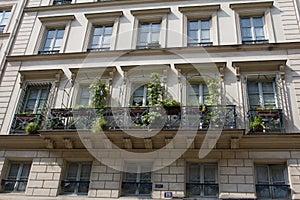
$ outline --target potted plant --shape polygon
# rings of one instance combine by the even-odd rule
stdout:
[[[179,114],[181,110],[180,106],[180,102],[175,100],[165,99],[160,102],[160,103],[164,108],[166,111],[167,115],[175,115]]]
[[[250,127],[250,132],[263,132],[266,127],[265,126],[261,116],[255,116],[253,121],[250,124],[249,129]]]
[[[104,130],[107,124],[107,122],[104,117],[98,117],[100,118],[95,118],[97,119],[93,122],[92,127],[92,132],[94,133],[98,133],[102,130]]]
[[[25,130],[27,134],[37,134],[39,129],[40,129],[40,126],[35,122],[30,122],[30,123],[26,125]]]

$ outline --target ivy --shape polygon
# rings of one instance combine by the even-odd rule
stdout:
[[[91,83],[89,87],[89,91],[91,92],[92,96],[92,105],[97,109],[103,110],[106,104],[106,101],[108,93],[108,89],[105,83],[106,82],[104,82],[100,80],[97,80],[92,83]]]
[[[151,73],[151,79],[152,79],[151,83],[148,84],[147,89],[147,95],[149,102],[149,106],[151,106],[158,105],[163,96],[164,90],[163,92],[163,87],[161,86],[160,79],[159,75],[156,73]]]

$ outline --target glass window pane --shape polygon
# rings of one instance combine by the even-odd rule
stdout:
[[[201,40],[209,40],[210,38],[210,31],[208,30],[202,30],[201,33]]]
[[[54,48],[59,49],[61,47],[62,43],[62,39],[56,39],[54,46]]]
[[[210,29],[210,21],[208,20],[205,20],[201,21],[201,29]]]
[[[92,168],[91,164],[87,163],[88,164],[82,164],[81,169],[80,181],[81,180],[89,180],[90,178],[91,166]]]
[[[284,174],[284,167],[282,166],[270,166],[271,170],[271,172],[273,184],[283,184],[285,183]]]
[[[103,44],[110,44],[111,36],[108,35],[104,37],[103,40]]]
[[[192,183],[200,183],[200,166],[197,164],[190,164],[189,167],[189,182]]]
[[[254,30],[256,39],[260,38],[264,38],[264,32],[263,28],[255,28]]]
[[[198,40],[198,31],[189,31],[189,35],[188,35],[190,40],[192,40],[193,42],[193,39],[196,43]]]
[[[216,181],[216,170],[215,166],[204,166],[204,183],[215,183]]]
[[[57,35],[56,38],[63,38],[64,34],[64,30],[62,29],[61,29],[57,31]]]
[[[20,179],[23,180],[27,180],[30,172],[31,164],[23,164],[23,167]]]
[[[55,36],[55,30],[48,30],[47,37],[48,38],[54,38]]]
[[[75,181],[77,176],[78,166],[79,168],[78,163],[69,163],[68,168],[66,179],[67,180],[73,180]]]
[[[247,27],[251,27],[251,23],[250,18],[242,18],[241,21],[241,25],[243,28]]]
[[[198,26],[198,21],[190,21],[188,25],[188,30],[198,30],[199,29]]]
[[[251,38],[252,36],[251,32],[251,28],[242,28],[242,37],[245,38]]]
[[[253,23],[254,27],[263,27],[263,18],[261,17],[254,17],[253,19]]]
[[[160,32],[160,24],[158,23],[156,24],[152,24],[152,28],[151,32]]]
[[[21,164],[11,164],[9,172],[7,179],[10,180],[15,180],[17,177],[20,165]]]
[[[250,83],[250,80],[247,84],[248,93],[251,94],[258,94],[259,92],[258,86],[258,82],[251,81]]]
[[[142,33],[146,33],[150,31],[149,30],[150,25],[148,24],[141,24],[140,26],[140,30]]]
[[[105,28],[104,34],[109,35],[111,35],[113,30],[114,29],[110,26],[109,26]]]
[[[152,34],[151,43],[159,43],[160,34],[158,33],[154,33]]]
[[[148,39],[148,33],[140,33],[139,38],[139,43],[147,43]]]
[[[94,30],[94,34],[92,35],[96,36],[97,35],[98,36],[103,34],[103,28],[101,27],[95,27]]]
[[[267,184],[269,183],[268,170],[267,166],[256,166],[256,179],[258,184]]]

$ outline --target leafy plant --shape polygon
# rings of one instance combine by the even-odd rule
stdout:
[[[144,126],[149,125],[153,123],[161,117],[161,113],[154,111],[148,113],[147,114],[142,116],[141,119]]]
[[[92,95],[92,104],[95,108],[100,110],[104,109],[104,108],[106,104],[106,100],[108,93],[108,88],[104,82],[100,80],[97,80],[90,84],[89,89]]]
[[[160,104],[165,107],[171,107],[180,106],[180,102],[176,100],[165,99],[161,101],[160,100]]]
[[[152,79],[151,83],[148,84],[147,89],[147,96],[149,100],[149,106],[158,105],[160,100],[162,99],[164,93],[163,88],[161,85],[160,80],[159,74],[155,73],[151,73],[151,77]]]
[[[39,129],[40,129],[40,126],[35,122],[30,122],[30,123],[26,125],[25,130],[27,134],[37,134]]]
[[[218,78],[213,78],[215,79],[210,79],[207,81],[206,82],[208,88],[208,92],[207,101],[206,105],[216,105],[220,104],[221,96],[221,92],[220,81],[222,81]]]
[[[92,132],[94,133],[98,133],[102,130],[104,129],[107,124],[107,122],[104,117],[100,117],[98,118],[93,122],[92,127]]]
[[[261,131],[265,128],[266,128],[264,124],[263,120],[261,116],[255,116],[253,121],[251,122],[249,127],[251,131],[255,132],[260,131]]]

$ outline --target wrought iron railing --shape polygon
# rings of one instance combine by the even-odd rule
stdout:
[[[269,133],[280,133],[284,131],[283,116],[282,109],[272,109],[268,110],[266,109],[264,110],[251,110],[248,112],[249,124],[249,132],[252,133],[258,133],[262,132]],[[253,126],[255,121],[259,121],[261,125],[255,126]]]
[[[199,42],[201,43],[193,42],[189,42],[188,45],[189,47],[200,46],[212,46],[213,44],[213,42]]]
[[[152,182],[122,182],[122,195],[126,196],[131,195],[129,196],[140,195],[151,195],[152,191]]]
[[[86,194],[88,193],[90,181],[82,181],[84,180],[78,181],[73,181],[65,180],[61,182],[62,192],[64,194],[75,194],[73,193],[80,194]]]
[[[205,197],[214,197],[218,196],[219,190],[219,185],[216,183],[187,183],[186,186],[187,196],[190,197],[194,197],[198,196]]]
[[[15,180],[2,180],[2,183],[1,184],[4,192],[10,192],[14,191],[19,192],[24,192],[26,188],[27,184],[28,181],[26,180],[17,180],[13,179]]]
[[[109,47],[105,47],[101,48],[89,48],[88,47],[87,52],[93,52],[106,51],[110,49]]]
[[[268,43],[268,40],[244,40],[243,39],[242,44],[264,44]]]
[[[0,34],[3,34],[4,33],[5,25],[0,25]]]
[[[91,108],[69,109],[52,109],[50,117],[47,124],[47,129],[91,129],[95,120],[100,117],[104,118],[106,121],[106,129],[114,130],[123,129],[150,129],[175,130],[179,129],[186,130],[204,130],[209,128],[220,129],[236,129],[236,113],[234,105],[227,105],[225,106],[218,106],[194,107],[189,106],[177,107],[118,107],[108,108],[101,110]]]
[[[54,0],[53,5],[64,5],[71,4],[72,0]]]
[[[137,45],[136,48],[139,49],[152,49],[161,48],[161,45],[158,43],[147,43],[149,44],[141,45]]]
[[[13,134],[21,134],[26,132],[25,129],[28,124],[32,122],[36,123],[39,126],[41,126],[44,118],[42,114],[30,114],[26,113],[24,114],[15,114],[14,117],[11,128],[10,133]]]
[[[44,51],[42,50],[37,53],[39,54],[58,54],[59,52],[59,50],[54,50]]]
[[[256,194],[259,199],[289,199],[291,194],[291,190],[289,185],[283,184],[256,184]]]

